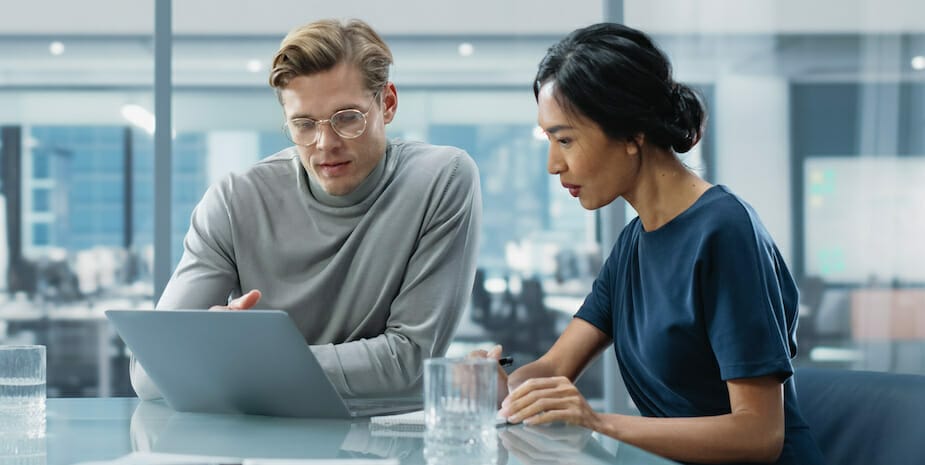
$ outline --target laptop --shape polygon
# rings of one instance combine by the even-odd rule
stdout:
[[[250,414],[276,416],[318,418],[351,418],[416,410],[422,407],[421,395],[411,396],[346,399],[339,394],[287,313],[277,310],[250,310],[244,311],[222,310],[107,310],[105,314],[132,353],[161,392],[168,405],[177,411]]]

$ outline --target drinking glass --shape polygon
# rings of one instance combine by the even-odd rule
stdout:
[[[497,407],[497,361],[492,359],[458,358],[432,358],[424,361],[425,458],[429,464],[497,464],[497,436],[496,427]]]
[[[45,433],[46,417],[45,413],[46,391],[46,348],[41,345],[9,345],[0,347],[0,438],[21,437],[32,438],[43,437]]]

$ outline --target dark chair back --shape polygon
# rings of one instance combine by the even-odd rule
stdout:
[[[834,465],[925,464],[925,376],[835,369],[807,368],[796,369],[796,390],[800,408],[828,464]]]

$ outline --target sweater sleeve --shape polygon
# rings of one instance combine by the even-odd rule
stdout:
[[[231,293],[240,293],[237,270],[234,258],[230,213],[226,199],[222,192],[223,186],[213,186],[206,193],[193,212],[190,227],[184,239],[184,251],[180,261],[157,304],[157,310],[196,309],[206,309],[214,305],[224,305]],[[130,380],[139,398],[146,400],[163,397],[133,355],[130,361]]]
[[[435,184],[443,189],[433,192],[428,202],[433,206],[419,238],[417,247],[408,262],[399,293],[392,303],[385,331],[376,337],[338,344],[313,345],[312,350],[338,390],[348,396],[404,392],[418,387],[422,377],[423,358],[442,356],[446,351],[470,296],[474,278],[481,218],[481,200],[477,166],[464,152],[439,175],[446,180]]]

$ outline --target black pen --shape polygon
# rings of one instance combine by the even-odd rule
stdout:
[[[504,366],[508,366],[512,364],[514,360],[512,356],[508,356],[498,359],[498,361],[499,365]]]

